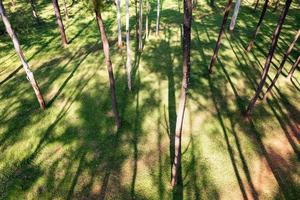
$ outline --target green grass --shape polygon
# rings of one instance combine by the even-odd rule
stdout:
[[[116,134],[111,108],[108,78],[98,30],[92,14],[79,2],[69,9],[70,19],[65,24],[67,37],[71,42],[66,49],[62,48],[51,3],[37,0],[37,8],[44,24],[40,25],[35,24],[28,3],[16,1],[16,7],[11,9],[5,4],[10,19],[18,35],[23,49],[48,105],[47,111],[40,111],[37,101],[22,69],[10,76],[20,65],[8,35],[0,35],[0,199],[102,199],[172,199],[170,184],[170,138],[174,132],[182,72],[181,28],[182,18],[182,1],[164,0],[162,5],[160,37],[155,37],[156,1],[151,0],[150,35],[142,53],[132,53],[134,59],[133,92],[127,91],[125,70],[126,54],[125,48],[118,51],[116,43],[117,34],[114,7],[105,12],[104,17],[111,46],[111,53],[117,85],[118,105],[122,118],[123,128]],[[258,20],[260,12],[253,12],[251,3],[243,1],[234,32],[224,37],[213,75],[209,76],[207,70],[220,27],[225,2],[218,1],[215,9],[210,8],[207,1],[198,1],[199,5],[194,11],[191,58],[192,67],[183,136],[183,165],[182,170],[184,199],[242,199],[246,196],[252,200],[256,193],[260,199],[300,199],[300,153],[299,134],[300,130],[299,69],[295,73],[294,82],[288,82],[281,76],[269,101],[258,103],[253,114],[253,121],[244,120],[241,114],[245,109],[256,88],[280,12],[268,11],[252,52],[246,53],[244,49]],[[282,30],[267,84],[274,75],[284,53],[299,27],[300,18],[299,3],[293,2]],[[297,57],[300,49],[297,45],[285,66],[284,75]],[[134,9],[132,5],[131,12],[131,29],[132,51],[135,47]],[[125,19],[123,5],[122,23],[124,31]]]

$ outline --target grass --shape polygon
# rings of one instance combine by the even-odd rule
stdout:
[[[126,60],[125,49],[118,50],[116,43],[117,36],[114,6],[105,12],[104,16],[111,45],[111,52],[117,86],[117,95],[123,126],[117,134],[114,129],[107,73],[96,23],[92,15],[80,1],[69,8],[70,18],[65,23],[67,37],[71,42],[66,49],[62,49],[51,3],[37,0],[37,9],[43,21],[43,25],[37,25],[32,18],[29,5],[17,0],[14,9],[5,4],[11,21],[18,35],[23,49],[48,104],[47,111],[41,111],[7,35],[0,35],[0,189],[0,199],[172,199],[170,184],[170,142],[175,126],[177,106],[182,74],[181,36],[182,2],[167,0],[162,4],[160,37],[155,37],[156,1],[151,1],[149,41],[145,41],[143,53],[133,54],[135,65],[133,79],[134,90],[130,93],[126,88],[125,64]],[[267,199],[299,199],[300,190],[299,143],[300,119],[299,85],[300,73],[296,70],[293,82],[287,82],[282,75],[268,102],[258,102],[253,115],[253,121],[245,121],[241,114],[245,109],[257,86],[271,40],[271,36],[283,5],[275,13],[268,11],[253,50],[248,53],[244,51],[259,17],[259,11],[253,12],[251,3],[246,1],[242,4],[236,27],[232,34],[228,33],[224,37],[213,75],[209,76],[207,69],[218,34],[225,2],[218,1],[215,9],[210,8],[207,1],[200,1],[194,12],[191,55],[192,67],[183,136],[183,189],[184,199]],[[267,84],[274,75],[284,53],[296,32],[300,22],[299,3],[293,2],[282,30]],[[285,65],[284,76],[300,52],[298,45]],[[134,6],[131,10],[131,29],[132,49],[135,49]],[[124,7],[122,7],[123,31],[125,23]]]

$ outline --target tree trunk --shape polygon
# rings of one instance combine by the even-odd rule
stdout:
[[[143,30],[142,26],[143,28],[142,24],[143,14],[142,9],[143,11],[142,2],[144,1],[140,0],[139,1],[139,50],[142,50],[143,45],[142,42],[142,34]]]
[[[268,5],[269,0],[265,0],[265,1],[261,15],[259,21],[253,34],[252,40],[250,41],[248,46],[246,50],[249,51],[251,50],[253,46],[255,41],[260,28],[262,22],[264,18]]]
[[[276,82],[279,76],[280,75],[285,63],[287,59],[294,47],[300,35],[300,29],[299,29],[295,36],[293,41],[284,55],[283,59],[282,60],[275,76],[272,81],[271,85],[268,88],[264,96],[264,101],[268,96],[268,95],[272,89]]]
[[[63,0],[64,9],[65,15],[65,20],[67,21],[69,16],[67,7],[66,2],[66,0]]]
[[[299,64],[300,60],[300,56],[298,56],[297,60],[296,60],[291,69],[289,72],[288,77],[286,78],[291,79],[292,78],[294,73],[296,69]]]
[[[184,31],[183,40],[183,76],[181,89],[179,102],[178,113],[176,122],[175,139],[175,155],[172,167],[172,178],[171,182],[173,189],[177,186],[179,176],[177,175],[181,174],[178,169],[181,169],[181,140],[182,130],[184,118],[186,99],[188,89],[190,73],[190,56],[191,34],[192,11],[192,0],[184,0],[184,12],[183,27]]]
[[[114,115],[116,125],[118,129],[121,127],[121,123],[118,111],[117,104],[116,94],[115,85],[115,81],[113,72],[112,63],[110,58],[109,49],[109,45],[103,21],[100,12],[95,11],[97,24],[101,37],[105,59],[107,67],[109,78],[111,94],[112,102],[112,107]]]
[[[256,0],[255,7],[254,6],[254,10],[255,12],[259,4],[259,0]]]
[[[121,47],[122,45],[122,38],[121,25],[121,21],[120,6],[120,0],[116,0],[116,4],[117,16],[118,32],[118,47]]]
[[[233,31],[235,26],[237,17],[239,12],[241,1],[242,0],[237,0],[236,4],[235,5],[233,16],[232,16],[229,30],[232,31]]]
[[[149,29],[149,15],[150,9],[149,4],[149,0],[147,0],[146,5],[147,12],[146,15],[145,29],[145,33],[146,41],[148,41]]]
[[[215,0],[210,0],[210,5],[211,7],[215,7]]]
[[[253,109],[261,91],[265,83],[270,66],[273,55],[277,45],[278,40],[281,30],[283,24],[288,11],[291,4],[292,0],[286,0],[286,3],[284,8],[281,14],[279,19],[278,24],[273,34],[272,43],[266,60],[260,83],[259,83],[258,87],[254,96],[250,102],[247,108],[246,114],[247,116],[251,115]]]
[[[217,42],[215,47],[213,57],[212,55],[211,61],[209,67],[209,73],[212,73],[212,69],[215,63],[218,53],[219,49],[221,45],[221,40],[225,30],[225,27],[229,12],[231,8],[232,2],[232,0],[228,0],[226,5],[223,19],[219,34]]]
[[[129,13],[129,0],[126,0],[126,39],[127,55],[127,60],[126,64],[127,76],[128,87],[130,91],[132,89],[131,76],[131,58],[130,41],[130,32],[129,27],[130,29],[129,22],[130,18]]]
[[[30,5],[31,5],[33,17],[34,17],[38,25],[40,22],[36,9],[34,2],[34,0],[29,0]]]
[[[156,26],[156,36],[160,35],[159,34],[159,29],[160,15],[160,0],[157,0],[157,11]]]
[[[46,108],[44,100],[37,83],[32,72],[31,71],[23,53],[20,45],[16,35],[13,30],[11,25],[6,14],[3,4],[2,0],[0,0],[0,14],[4,23],[6,30],[8,34],[11,38],[15,49],[18,56],[21,61],[26,74],[29,81],[33,89],[38,100],[39,104],[42,109],[44,109]]]
[[[60,31],[62,43],[63,45],[63,47],[67,47],[67,43],[68,44],[65,32],[64,26],[61,18],[60,9],[58,4],[58,0],[52,0],[53,5],[55,13],[57,23]]]

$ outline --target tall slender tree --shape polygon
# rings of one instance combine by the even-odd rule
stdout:
[[[115,85],[115,81],[113,71],[112,63],[110,57],[110,48],[105,29],[105,27],[101,14],[101,10],[102,10],[104,6],[102,0],[92,0],[93,5],[97,23],[101,38],[105,60],[107,67],[109,78],[110,87],[112,103],[112,108],[115,120],[116,126],[119,129],[121,126],[121,122],[117,106],[117,102]]]
[[[142,50],[143,46],[142,36],[143,34],[142,35],[143,29],[142,21],[143,19],[143,0],[139,0],[139,42],[138,46],[139,44],[138,49],[141,50]]]
[[[254,11],[256,11],[259,4],[259,0],[256,0],[255,7],[254,6]]]
[[[288,49],[285,53],[279,67],[275,76],[272,81],[271,85],[268,88],[264,96],[264,100],[265,100],[275,84],[279,76],[280,75],[286,61],[288,57],[292,51],[300,35],[300,29],[299,29],[296,34],[291,44]]]
[[[247,48],[245,49],[248,51],[250,51],[252,48],[256,39],[258,33],[262,22],[264,18],[265,14],[267,10],[269,0],[265,0],[265,1],[262,12],[260,16],[259,22],[258,23],[253,34],[251,41],[249,43]]]
[[[22,64],[28,79],[34,91],[38,101],[41,108],[44,109],[46,108],[44,100],[37,82],[36,81],[33,74],[30,69],[29,66],[28,62],[26,61],[25,57],[18,40],[17,36],[14,31],[10,23],[5,11],[2,0],[0,0],[0,14],[4,23],[6,30],[8,34],[12,40],[14,47],[19,58]]]
[[[121,1],[120,0],[116,0],[116,4],[117,16],[118,32],[118,47],[121,47],[122,45],[122,39],[121,24],[121,17],[120,8],[121,10],[120,5]]]
[[[146,41],[148,41],[149,31],[149,17],[150,7],[149,0],[147,0],[146,3],[146,15],[145,30],[145,35]]]
[[[65,48],[68,44],[67,39],[65,32],[64,25],[62,20],[59,6],[58,1],[59,0],[52,0],[52,2],[54,9],[55,14],[57,23],[59,28],[62,42],[62,44]]]
[[[180,94],[178,111],[177,115],[175,135],[175,155],[174,160],[172,166],[172,178],[171,183],[174,190],[178,183],[179,176],[181,173],[181,140],[183,125],[186,101],[189,82],[190,74],[190,65],[191,67],[190,58],[191,35],[192,15],[192,0],[184,0],[184,8],[183,31],[183,76],[181,90]]]
[[[228,0],[227,3],[226,7],[225,8],[222,24],[220,30],[218,38],[214,51],[209,67],[209,73],[212,73],[212,69],[215,63],[218,53],[219,49],[220,49],[222,37],[225,31],[225,27],[227,20],[229,12],[231,8],[232,2],[232,0]]]
[[[232,31],[233,31],[235,26],[237,17],[239,12],[241,1],[242,0],[237,0],[235,6],[233,16],[232,16],[230,25],[229,30]]]
[[[69,17],[68,9],[66,4],[66,0],[63,0],[64,11],[65,15],[65,20],[67,21]]]
[[[131,68],[132,70],[131,61],[131,57],[130,40],[130,32],[129,27],[130,29],[129,22],[130,18],[129,13],[129,0],[126,0],[126,40],[127,56],[126,66],[127,76],[127,81],[129,90],[131,90],[132,86],[131,79]]]
[[[251,115],[252,112],[256,102],[261,92],[266,80],[270,66],[273,55],[276,48],[279,36],[284,22],[289,9],[291,4],[292,0],[286,0],[286,2],[283,10],[281,14],[279,19],[278,24],[273,34],[272,42],[270,48],[268,55],[266,59],[263,71],[260,82],[254,96],[251,100],[247,108],[246,113],[247,116]]]
[[[33,16],[35,19],[38,25],[40,22],[39,17],[37,11],[36,12],[36,7],[34,1],[35,0],[29,0],[30,5],[32,9],[32,12]]]
[[[290,79],[292,78],[295,71],[299,64],[300,60],[300,56],[298,56],[297,60],[295,62],[289,72],[287,78]]]
[[[160,35],[159,34],[159,30],[160,18],[160,0],[157,0],[157,9],[156,24],[156,36]]]

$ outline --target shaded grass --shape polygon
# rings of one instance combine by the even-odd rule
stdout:
[[[0,35],[0,81],[0,198],[7,199],[173,199],[169,184],[173,144],[177,104],[181,80],[181,39],[182,5],[175,1],[167,0],[162,3],[161,34],[158,39],[153,35],[156,12],[155,1],[151,1],[150,23],[151,27],[149,41],[145,43],[144,51],[133,55],[135,62],[133,80],[134,89],[130,93],[126,88],[125,61],[125,50],[116,47],[116,25],[114,7],[110,8],[105,14],[105,21],[110,41],[112,58],[116,78],[118,101],[123,123],[122,129],[116,134],[114,130],[107,74],[97,28],[92,16],[80,2],[70,8],[70,20],[65,22],[67,35],[71,43],[67,49],[61,48],[60,39],[52,11],[52,5],[43,1],[38,1],[38,10],[41,10],[42,26],[37,26],[32,20],[29,8],[23,10],[24,18],[16,18],[23,3],[17,2],[17,7],[9,11],[9,15],[15,27],[26,56],[33,70],[48,104],[48,109],[44,112],[40,111],[35,98],[22,70],[13,73],[20,65],[7,35]],[[207,69],[222,18],[222,12],[225,2],[218,1],[215,9],[210,8],[206,2],[201,1],[194,12],[192,39],[192,68],[189,95],[183,135],[183,159],[182,174],[184,199],[252,199],[299,199],[299,149],[300,111],[299,92],[293,84],[280,79],[271,99],[267,102],[259,102],[253,114],[253,121],[244,121],[241,114],[255,90],[270,43],[270,37],[276,25],[279,12],[273,13],[268,11],[256,44],[251,53],[246,53],[244,49],[258,20],[259,12],[253,14],[251,5],[245,2],[242,6],[235,30],[232,34],[226,33],[220,51],[215,73],[209,77]],[[293,3],[281,35],[269,79],[274,76],[275,70],[295,33],[300,21],[299,4]],[[134,49],[135,19],[134,10],[132,6],[131,25],[132,50]],[[291,60],[295,60],[299,47],[291,55]],[[300,79],[299,73],[295,72],[295,81]],[[286,66],[287,71],[292,63],[288,62]]]

